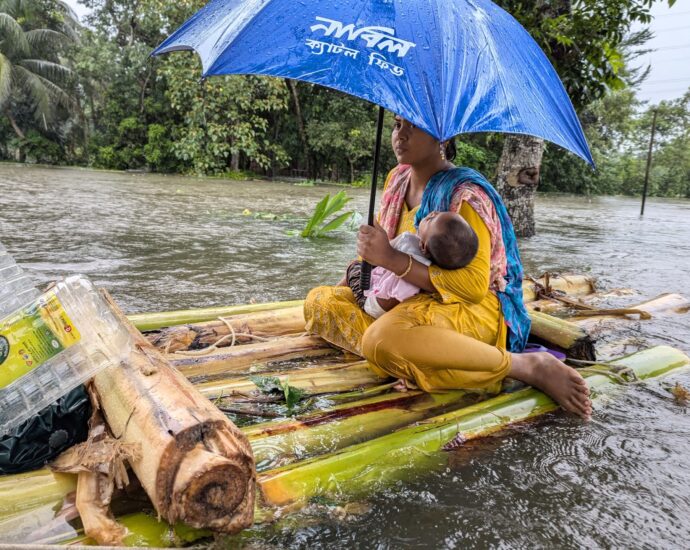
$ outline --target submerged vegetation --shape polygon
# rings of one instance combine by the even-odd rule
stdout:
[[[354,212],[350,211],[343,213],[328,221],[328,218],[343,209],[346,204],[352,200],[342,189],[332,197],[328,194],[318,203],[313,214],[302,231],[301,236],[305,238],[325,236],[329,232],[339,229],[344,224],[353,217]]]
[[[376,106],[336,92],[300,82],[252,76],[213,77],[201,85],[199,58],[187,51],[152,59],[149,52],[205,2],[196,0],[168,3],[155,0],[81,0],[90,11],[82,25],[62,0],[0,0],[0,160],[6,160],[229,177],[234,178],[253,173],[271,177],[285,176],[315,180],[368,182],[372,159]],[[540,189],[581,193],[639,193],[643,178],[653,108],[635,99],[634,87],[641,79],[626,68],[626,48],[644,45],[644,35],[630,41],[631,24],[650,22],[649,8],[658,0],[594,0],[551,2],[538,9],[514,0],[498,0],[498,4],[514,14],[546,51],[574,99],[599,168],[595,173],[577,159],[552,145],[546,150]],[[658,136],[651,182],[652,195],[690,196],[690,98],[690,94],[658,106]],[[492,178],[505,140],[501,135],[464,135],[458,144],[458,163],[472,166]],[[382,166],[392,166],[395,160],[388,146],[383,148]]]

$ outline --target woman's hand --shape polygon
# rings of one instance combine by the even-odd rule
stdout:
[[[396,251],[391,247],[387,234],[383,228],[375,221],[374,227],[367,225],[361,225],[359,230],[357,244],[357,253],[366,261],[371,265],[384,267],[386,269],[390,269],[389,265],[392,257]]]

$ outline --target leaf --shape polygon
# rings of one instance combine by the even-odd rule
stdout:
[[[264,376],[250,376],[249,378],[259,389],[262,393],[267,394],[284,393],[283,385],[280,379],[276,377]]]
[[[317,205],[313,214],[302,232],[302,237],[307,237],[311,236],[313,229],[319,224],[323,221],[323,213],[329,201],[330,196],[328,193]]]
[[[323,220],[324,220],[334,213],[342,209],[346,204],[352,200],[352,198],[347,196],[344,190],[341,190],[330,200],[323,214]]]
[[[288,411],[292,411],[295,405],[301,400],[305,393],[303,390],[293,387],[289,385],[289,376],[284,381],[282,386]]]
[[[259,388],[262,393],[272,395],[283,395],[289,412],[292,411],[295,406],[305,395],[304,391],[289,385],[289,377],[282,381],[277,377],[263,376],[252,376],[248,378]]]
[[[329,223],[318,229],[318,234],[323,234],[333,230],[337,229],[342,225],[349,219],[351,218],[354,213],[353,211],[349,211],[333,219]]]

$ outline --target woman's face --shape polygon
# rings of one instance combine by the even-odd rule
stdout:
[[[403,164],[417,165],[422,164],[431,160],[437,160],[440,155],[440,146],[437,140],[422,130],[417,128],[408,121],[396,115],[394,119],[394,125],[392,133],[392,147],[398,163]]]

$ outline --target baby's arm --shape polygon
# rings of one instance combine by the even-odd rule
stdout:
[[[375,298],[381,308],[385,311],[389,311],[401,302],[393,298],[386,298],[388,299],[380,298]]]

